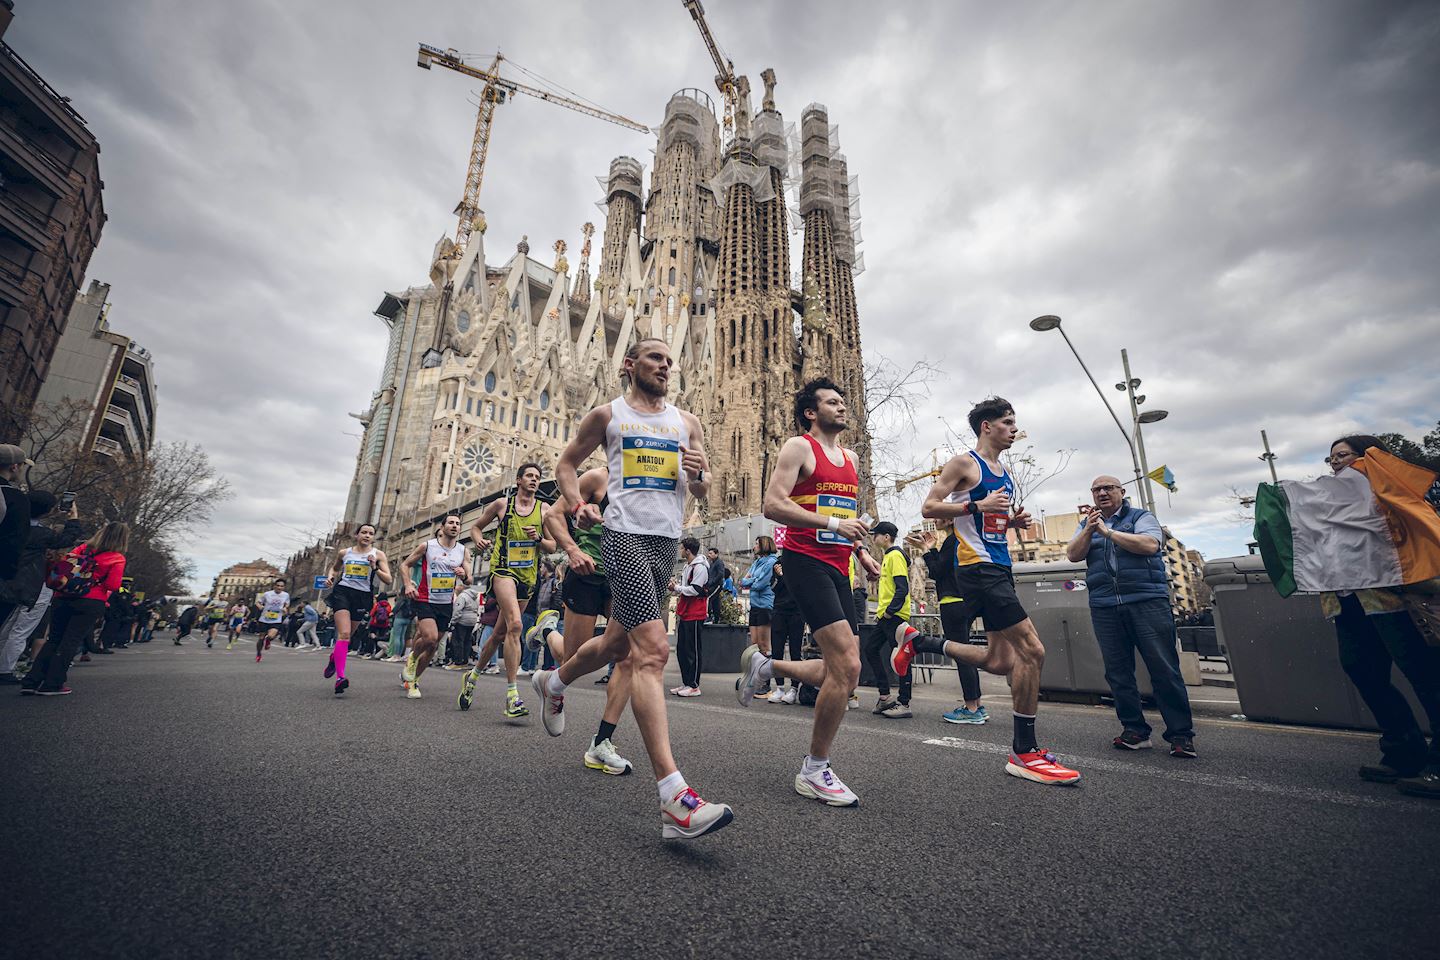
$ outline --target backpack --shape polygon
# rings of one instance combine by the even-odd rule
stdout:
[[[377,603],[371,615],[371,628],[380,629],[388,628],[390,624],[390,611],[388,602],[382,601]]]
[[[95,571],[95,554],[86,544],[81,544],[60,559],[51,563],[47,571],[46,584],[59,597],[72,599],[83,598],[94,587]]]

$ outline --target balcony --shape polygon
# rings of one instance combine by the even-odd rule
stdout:
[[[113,458],[121,456],[123,449],[120,443],[103,436],[96,436],[93,446],[93,451],[98,454],[104,455]]]
[[[54,225],[47,215],[31,204],[21,199],[12,189],[0,190],[0,226],[10,231],[25,244],[34,249],[44,249],[51,241],[51,230]]]
[[[103,432],[108,425],[112,432],[118,432],[118,438],[112,436],[130,456],[142,455],[146,449],[136,428],[135,419],[130,412],[114,404],[110,404],[106,408],[101,428]]]

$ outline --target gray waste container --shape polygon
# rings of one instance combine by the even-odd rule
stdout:
[[[1082,562],[1028,563],[1014,565],[1017,596],[1032,620],[1046,649],[1046,656],[1040,683],[1042,691],[1110,696],[1111,691],[1104,677],[1104,665],[1091,622],[1085,580],[1086,564]],[[1148,673],[1137,652],[1136,659],[1136,679],[1142,697],[1152,697],[1153,690]]]
[[[1247,555],[1209,561],[1204,566],[1205,579],[1214,594],[1216,628],[1228,655],[1242,711],[1251,720],[1376,730],[1377,724],[1340,667],[1335,629],[1321,614],[1318,597],[1298,594],[1282,599],[1271,584],[1260,557]],[[1396,669],[1392,679],[1410,703],[1422,728],[1428,724],[1403,676]]]

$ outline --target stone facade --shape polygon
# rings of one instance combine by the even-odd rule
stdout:
[[[230,601],[241,599],[248,603],[257,601],[259,595],[269,589],[275,578],[284,576],[277,567],[261,559],[252,562],[235,564],[220,571],[212,583],[210,596],[217,596]]]

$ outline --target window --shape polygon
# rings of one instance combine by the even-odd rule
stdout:
[[[510,419],[510,425],[513,429],[517,424],[518,414],[518,407],[512,410],[512,415]]]
[[[466,414],[473,414],[473,398],[467,396],[466,403]]]
[[[670,267],[668,275],[668,283],[673,286],[676,282],[676,268]]]
[[[487,393],[493,393],[496,386],[496,377],[493,371],[486,373],[484,381],[484,388]]]
[[[528,430],[531,429],[531,418],[529,414],[526,414],[524,420],[524,429]]]
[[[471,319],[468,311],[461,309],[458,314],[456,321],[457,332],[464,333],[470,329]]]
[[[547,410],[550,404],[550,396],[547,390],[541,392],[540,401],[540,406],[542,410]]]
[[[706,312],[706,305],[702,302],[699,307],[700,316],[704,316]]]

